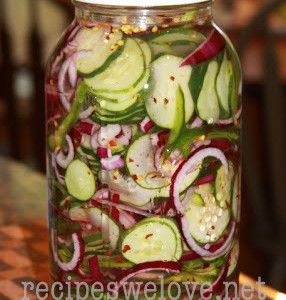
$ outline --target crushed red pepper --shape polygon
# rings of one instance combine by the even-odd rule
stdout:
[[[153,234],[149,234],[145,236],[145,239],[147,239],[153,236]]]
[[[172,76],[171,75],[170,80],[174,81],[176,79],[174,78],[176,77]]]
[[[169,100],[166,98],[164,98],[164,103],[167,104],[169,103]]]
[[[123,248],[123,253],[125,253],[131,250],[131,247],[129,245],[125,245]]]

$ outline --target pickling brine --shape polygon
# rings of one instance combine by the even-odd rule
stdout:
[[[74,293],[77,282],[91,287],[94,283],[101,283],[103,299],[110,293],[109,283],[114,283],[113,294],[117,294],[119,299],[126,299],[125,291],[133,285],[138,291],[138,297],[144,299],[144,288],[151,282],[159,288],[155,298],[175,296],[181,286],[180,300],[187,296],[186,281],[190,289],[195,288],[194,299],[225,294],[224,282],[237,282],[239,250],[238,233],[240,214],[241,169],[240,164],[241,94],[241,74],[238,58],[228,38],[213,22],[211,12],[211,1],[191,1],[174,6],[171,0],[159,5],[152,0],[149,7],[128,7],[131,1],[121,0],[116,5],[106,4],[104,0],[77,0],[76,4],[76,18],[62,39],[50,61],[46,78],[47,127],[51,270],[52,279],[69,285]],[[207,283],[208,287],[200,296],[200,286]]]

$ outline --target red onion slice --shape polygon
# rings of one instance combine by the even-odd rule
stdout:
[[[61,175],[58,169],[58,166],[56,160],[56,156],[54,152],[52,155],[52,165],[54,169],[55,174],[58,181],[61,185],[65,185],[65,179],[63,175]]]
[[[89,118],[95,110],[95,108],[93,107],[88,107],[87,109],[81,112],[79,117],[80,117],[81,120]]]
[[[214,29],[211,33],[207,40],[204,42],[187,57],[183,61],[180,66],[181,67],[188,65],[196,65],[213,58],[216,56],[225,48],[226,44],[225,38],[222,35],[217,29]]]
[[[235,118],[230,118],[225,120],[221,120],[217,122],[217,124],[222,125],[230,125],[238,121],[240,118],[242,114],[242,106],[241,106],[234,117]]]
[[[111,170],[120,169],[124,167],[125,163],[124,159],[120,156],[118,155],[116,155],[110,158],[105,158],[101,159],[101,163],[102,167],[106,170]]]
[[[70,163],[74,158],[75,153],[74,152],[74,147],[73,142],[70,136],[68,135],[66,135],[65,138],[68,144],[68,153],[69,154],[65,155],[62,150],[56,155],[56,161],[58,165],[64,169],[66,169]]]
[[[155,124],[150,119],[147,115],[140,124],[140,128],[142,132],[146,133],[150,131],[154,126]]]
[[[101,128],[98,133],[98,142],[101,146],[105,147],[108,146],[109,142],[114,139],[120,134],[122,129],[120,125],[106,125],[108,126],[101,127]]]
[[[215,293],[219,291],[222,287],[227,274],[227,270],[228,270],[226,263],[225,265],[223,265],[221,270],[217,278],[211,285],[209,288],[210,289],[205,290],[203,296],[204,297],[203,299],[209,298],[210,295]]]
[[[58,256],[57,250],[55,244],[55,239],[54,237],[55,233],[53,229],[51,232],[51,237],[52,249],[54,260],[62,271],[72,271],[77,270],[81,263],[83,259],[84,255],[84,242],[80,234],[76,233],[72,234],[72,238],[74,251],[71,260],[67,263],[62,262]]]
[[[195,260],[200,258],[200,254],[199,256],[196,252],[185,252],[182,256],[180,260],[181,261],[183,262]]]
[[[120,211],[119,214],[119,220],[120,224],[124,227],[125,230],[129,229],[135,225],[136,223],[136,221],[134,217],[133,217],[128,213],[124,211]]]
[[[227,174],[228,172],[228,163],[226,158],[224,154],[221,150],[214,148],[206,148],[197,152],[193,155],[186,161],[182,163],[174,174],[171,181],[171,186],[170,191],[171,199],[174,204],[175,209],[182,214],[184,213],[184,207],[180,198],[180,185],[183,181],[187,174],[192,170],[198,167],[201,163],[206,157],[212,157],[216,158],[221,161],[221,162],[225,168]]]
[[[182,217],[180,221],[181,229],[185,240],[189,248],[191,249],[199,255],[203,257],[215,257],[220,256],[226,253],[229,249],[231,245],[232,241],[235,231],[235,222],[232,222],[230,226],[231,226],[231,228],[228,236],[223,245],[219,248],[213,252],[207,250],[198,244],[197,243],[193,238],[189,232],[188,227],[188,220],[184,217]]]
[[[110,195],[109,189],[105,188],[101,188],[103,189],[98,190],[94,196],[93,195],[93,199],[109,199],[109,195]]]
[[[94,122],[85,121],[81,121],[79,124],[79,128],[80,132],[81,132],[88,135],[93,135],[97,127],[97,124],[93,123]]]
[[[98,137],[98,132],[94,133],[96,134],[93,134],[90,141],[92,148],[96,150],[99,146]]]
[[[125,125],[121,126],[122,130],[120,131],[122,131],[119,135],[121,136],[117,137],[119,136],[116,137],[116,142],[120,145],[129,145],[132,138],[132,131],[131,127],[127,125]]]
[[[72,88],[75,88],[77,81],[77,73],[76,62],[73,60],[71,60],[71,61],[68,68],[68,72],[69,82]]]
[[[203,125],[204,121],[198,117],[196,117],[194,121],[191,123],[190,127],[191,129],[195,128],[199,128]]]
[[[102,159],[107,158],[111,158],[112,156],[111,150],[107,148],[102,147],[98,147],[97,150],[97,157]]]
[[[118,280],[118,289],[127,281],[133,277],[141,273],[143,273],[155,271],[163,271],[176,273],[180,273],[181,269],[181,265],[179,263],[173,262],[156,261],[152,262],[142,263],[137,265],[131,269],[128,270],[121,275]]]
[[[203,185],[206,184],[214,182],[215,178],[213,174],[206,176],[197,180],[194,185],[195,186]]]
[[[116,208],[122,210],[128,211],[136,214],[139,215],[146,217],[151,217],[155,215],[146,212],[140,209],[123,204],[120,204],[114,203],[108,200],[104,200],[100,198],[94,198],[95,201],[103,205],[111,206]]]

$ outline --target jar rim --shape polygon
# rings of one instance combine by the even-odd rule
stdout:
[[[99,5],[103,5],[109,7],[122,7],[147,8],[158,7],[179,6],[184,5],[201,4],[206,2],[210,2],[210,3],[214,0],[155,0],[143,1],[140,3],[133,3],[136,1],[132,0],[74,0],[75,3],[90,4]]]

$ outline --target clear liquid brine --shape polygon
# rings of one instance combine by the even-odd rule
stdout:
[[[51,274],[54,281],[68,282],[73,294],[77,283],[85,283],[90,287],[96,282],[101,284],[105,298],[109,291],[123,300],[127,297],[125,293],[133,283],[144,300],[144,289],[150,281],[157,289],[157,298],[176,296],[180,287],[180,300],[187,296],[186,286],[196,288],[195,299],[211,295],[225,295],[223,282],[237,282],[237,269],[239,254],[238,231],[240,215],[240,200],[241,180],[240,176],[241,78],[238,58],[229,41],[222,32],[212,25],[209,3],[181,7],[175,15],[170,8],[145,10],[149,18],[142,18],[141,10],[115,12],[115,8],[103,8],[100,14],[80,4],[77,10],[77,17],[51,59],[46,78],[48,164],[51,260]],[[200,287],[207,283],[210,287],[200,296]]]

